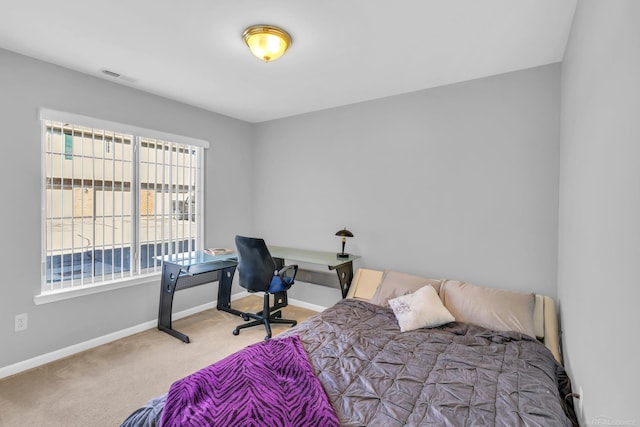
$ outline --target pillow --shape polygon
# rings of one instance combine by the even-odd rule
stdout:
[[[388,302],[394,313],[402,332],[406,332],[420,328],[431,328],[455,321],[455,319],[442,303],[435,289],[431,286],[427,285],[410,294],[403,295],[389,300]]]
[[[382,271],[360,268],[356,272],[351,284],[346,298],[365,300],[366,301],[370,301],[377,288],[381,281],[383,275]]]
[[[388,300],[417,291],[418,289],[431,284],[437,294],[439,292],[441,280],[436,280],[399,272],[389,270],[385,270],[381,281],[370,302],[385,307],[389,307]]]
[[[523,293],[483,287],[459,281],[444,280],[439,294],[445,306],[457,321],[476,324],[492,330],[501,331],[511,331],[523,333],[532,337],[536,336],[533,318],[535,299],[534,293]]]

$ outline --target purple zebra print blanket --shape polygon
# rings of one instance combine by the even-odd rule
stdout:
[[[339,426],[339,421],[313,369],[297,335],[281,339],[274,339],[252,345],[216,363],[174,383],[170,388],[160,423],[160,427],[188,426]]]

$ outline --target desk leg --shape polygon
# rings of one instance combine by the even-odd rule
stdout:
[[[223,311],[236,315],[241,316],[245,313],[231,308],[231,292],[233,277],[237,266],[232,266],[221,270],[218,288],[217,309]]]
[[[177,338],[186,343],[190,342],[188,336],[172,329],[172,307],[174,295],[179,275],[181,270],[180,266],[168,263],[163,263],[161,283],[158,322],[158,329],[167,333]]]
[[[342,264],[335,268],[339,279],[340,287],[342,294],[342,298],[346,298],[353,278],[353,268],[352,261]]]

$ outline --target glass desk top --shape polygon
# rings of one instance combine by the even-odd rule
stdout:
[[[269,245],[268,248],[272,257],[312,264],[325,265],[332,269],[351,261],[360,258],[360,256],[351,254],[347,257],[343,258],[338,257],[336,252],[331,252],[311,250]],[[180,265],[184,273],[196,274],[208,265],[222,263],[237,263],[237,252],[232,252],[214,255],[200,250],[190,252],[168,255],[160,257],[156,257],[156,259],[174,264]]]
[[[341,265],[359,258],[360,256],[351,254],[347,257],[343,258],[339,258],[336,252],[330,252],[293,248],[289,247],[275,246],[268,245],[269,250],[273,258],[279,258],[313,264],[325,265],[332,269]]]
[[[204,251],[195,251],[156,257],[156,259],[162,261],[181,266],[181,274],[189,275],[193,275],[213,270],[225,268],[231,266],[237,265],[237,254],[233,252],[223,254],[213,255]]]
[[[220,261],[232,259],[232,260],[236,260],[237,256],[235,252],[231,252],[226,254],[213,255],[201,250],[197,251],[188,252],[156,257],[156,259],[184,266],[195,265],[205,263]]]

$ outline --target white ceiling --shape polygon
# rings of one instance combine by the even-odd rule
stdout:
[[[115,0],[103,1],[73,0],[1,0],[0,47],[92,75],[250,122],[259,122],[562,61],[577,0],[324,0],[320,1],[290,0]],[[244,28],[254,24],[279,25],[292,35],[293,43],[288,52],[277,61],[265,63],[252,56],[241,38]],[[102,68],[122,74],[120,79],[104,76]]]

